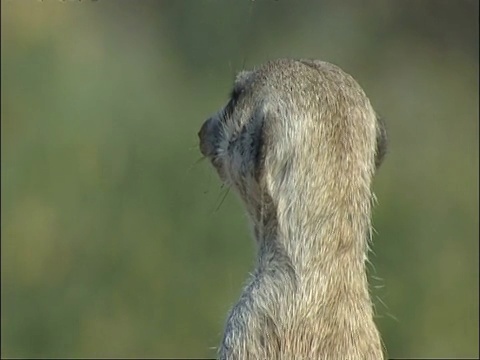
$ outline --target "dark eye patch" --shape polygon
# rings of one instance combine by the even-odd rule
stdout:
[[[251,142],[250,146],[251,148],[255,166],[255,177],[258,181],[263,171],[265,156],[264,131],[264,122],[262,121],[258,123],[251,138]]]
[[[228,117],[232,115],[234,108],[236,105],[240,97],[244,90],[237,86],[238,87],[234,87],[230,93],[230,99],[225,108],[225,116]]]
[[[229,117],[233,114],[234,106],[235,108],[235,103],[231,98],[225,107],[224,112],[225,118]]]
[[[230,94],[230,97],[231,101],[236,102],[237,102],[242,92],[242,88],[241,90],[238,86],[233,88]]]

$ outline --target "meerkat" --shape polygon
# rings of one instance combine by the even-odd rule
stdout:
[[[237,75],[229,102],[217,114],[205,121],[199,132],[200,150],[212,163],[222,181],[235,189],[247,209],[258,248],[256,266],[239,300],[229,313],[218,355],[218,359],[277,359],[281,360],[302,359],[384,359],[381,339],[373,318],[373,307],[370,297],[365,265],[371,235],[372,179],[375,171],[382,162],[386,148],[386,131],[361,87],[353,78],[335,65],[317,60],[280,59],[268,62],[252,71],[242,71]]]

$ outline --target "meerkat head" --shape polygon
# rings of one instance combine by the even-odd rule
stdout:
[[[377,119],[368,99],[354,79],[335,66],[324,62],[311,60],[291,60],[283,59],[269,62],[253,71],[241,71],[236,77],[229,101],[226,106],[204,123],[199,133],[201,153],[208,157],[223,181],[237,190],[249,209],[256,208],[265,200],[265,195],[276,203],[284,197],[286,208],[291,201],[306,201],[309,195],[316,191],[325,197],[330,190],[336,190],[336,197],[348,196],[348,186],[369,186],[369,180],[375,169],[381,164],[386,148],[386,133],[383,123]]]

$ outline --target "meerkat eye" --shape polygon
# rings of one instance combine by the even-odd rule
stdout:
[[[235,86],[232,90],[230,94],[230,99],[234,102],[236,103],[238,100],[240,96],[243,92],[243,89],[237,86]]]
[[[238,87],[234,87],[230,94],[230,99],[225,108],[225,116],[227,117],[231,116],[236,105],[240,97],[244,90]]]
[[[235,105],[235,103],[231,98],[225,107],[224,110],[224,119],[225,119],[231,116],[233,113]]]

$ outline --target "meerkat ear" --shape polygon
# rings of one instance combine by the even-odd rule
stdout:
[[[376,169],[378,169],[382,163],[385,155],[387,151],[388,142],[386,126],[384,121],[381,117],[377,116],[377,131],[376,142],[375,165]]]

